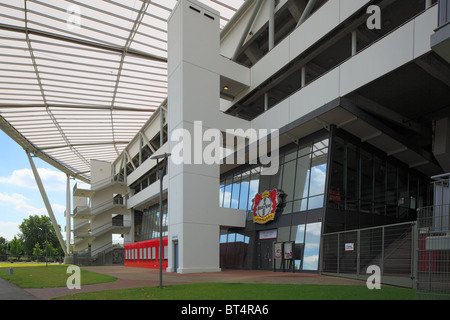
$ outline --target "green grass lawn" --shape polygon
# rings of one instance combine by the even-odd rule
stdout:
[[[28,262],[24,263],[20,262],[16,263],[8,263],[4,262],[6,263],[0,263],[0,269],[7,268],[21,268],[40,267],[44,267],[46,266],[45,262],[40,262],[36,263]],[[67,268],[69,265],[50,263],[49,262],[48,267],[62,266],[60,267],[64,266]]]
[[[252,284],[230,283],[200,283],[198,284],[191,284],[167,286],[161,290],[157,287],[148,287],[87,293],[76,294],[58,298],[58,300],[415,300],[415,291],[408,289],[389,287],[384,287],[380,290],[370,290],[363,286],[344,286],[277,284]]]
[[[0,269],[0,277],[8,281],[21,288],[39,288],[62,287],[66,287],[67,279],[72,275],[67,273],[67,265],[50,265],[46,268],[45,265],[39,264],[38,266],[24,265],[14,264],[14,275],[7,275],[7,268]],[[81,270],[81,285],[95,284],[100,283],[115,281],[118,279],[117,278],[85,270]],[[7,267],[12,267],[10,263]]]
[[[148,287],[75,294],[58,298],[62,300],[415,300],[415,290],[383,286],[381,290],[370,290],[365,286],[339,286],[317,285],[273,284],[214,283],[198,283],[196,284],[174,285],[165,286],[161,291],[158,287]],[[12,267],[12,264],[0,265],[0,277],[22,288],[65,287],[68,278],[71,274],[67,273],[67,265],[46,265],[18,264],[14,263],[14,275],[7,275],[7,267]],[[81,286],[85,285],[115,281],[117,278],[81,269]]]

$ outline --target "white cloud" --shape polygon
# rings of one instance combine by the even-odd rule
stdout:
[[[44,168],[37,168],[38,172],[43,184],[46,191],[64,191],[66,188],[67,178],[65,174],[61,172],[50,169]],[[20,170],[14,170],[12,174],[8,177],[0,177],[0,183],[6,183],[11,184],[22,187],[28,188],[37,189],[37,185],[32,171],[33,170],[25,168]]]
[[[2,237],[10,241],[14,238],[13,237],[19,233],[19,227],[20,223],[12,222],[4,222],[0,221],[0,237]]]
[[[26,215],[47,215],[47,210],[44,208],[38,208],[28,203],[29,199],[27,199],[24,195],[18,194],[8,195],[0,192],[0,206],[14,206],[15,210]],[[52,204],[52,208],[54,211],[54,213],[64,213],[66,207],[58,204]]]

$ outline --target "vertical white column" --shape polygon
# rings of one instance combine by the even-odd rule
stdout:
[[[351,35],[352,37],[351,50],[351,54],[352,56],[356,55],[357,51],[357,31],[355,31],[357,30],[353,31]]]
[[[275,44],[275,1],[273,0],[269,0],[269,32],[269,51],[270,51],[274,48]]]
[[[220,38],[219,14],[197,1],[180,0],[169,19],[169,103],[168,112],[169,152],[173,154],[169,159],[168,177],[169,235],[168,271],[182,273],[205,272],[219,272],[219,225],[218,221],[219,187],[219,164],[207,165],[202,162],[202,136],[205,130],[215,125],[219,109],[219,99],[220,75],[214,71],[219,58]],[[174,257],[172,240],[178,239],[179,262],[178,270],[174,270]],[[184,144],[183,152],[173,152],[180,143]],[[183,133],[176,142],[172,140],[176,133]]]
[[[67,173],[66,197],[66,249],[68,254],[70,253],[70,249],[71,229],[71,219],[70,221],[71,213],[71,204],[70,206],[71,200],[70,177]]]

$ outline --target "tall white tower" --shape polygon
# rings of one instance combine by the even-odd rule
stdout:
[[[169,77],[168,114],[169,152],[182,141],[172,141],[174,130],[184,130],[189,133],[191,138],[197,137],[209,128],[223,129],[229,124],[231,129],[235,120],[219,112],[220,98],[220,70],[233,69],[224,67],[227,62],[219,55],[220,39],[219,13],[196,1],[190,0],[180,0],[169,19]],[[228,226],[245,227],[245,211],[219,208],[219,164],[208,165],[204,164],[192,164],[203,148],[193,141],[184,145],[183,155],[188,155],[187,148],[191,148],[191,157],[180,164],[174,164],[174,153],[169,161],[168,176],[168,187],[169,191],[168,208],[169,232],[168,271],[181,273],[212,272],[220,271],[220,249],[219,244],[220,226]],[[202,128],[193,124],[198,121],[202,121]],[[248,127],[249,123],[243,122]]]

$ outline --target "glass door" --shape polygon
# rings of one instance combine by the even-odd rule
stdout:
[[[258,245],[258,269],[263,270],[273,270],[273,262],[274,264],[273,255],[273,251],[274,249],[273,244],[274,244],[273,240],[259,240]]]

